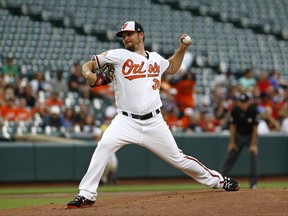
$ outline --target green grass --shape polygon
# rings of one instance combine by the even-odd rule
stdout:
[[[38,187],[32,187],[28,186],[30,187],[21,187],[11,188],[13,187],[5,188],[0,188],[0,195],[4,195],[11,194],[9,195],[22,194],[40,194],[59,193],[72,193],[77,192],[77,187],[71,187],[73,186],[65,187],[66,186],[59,187],[61,186],[57,187],[53,186],[54,187],[44,186],[40,188]]]
[[[0,206],[0,211],[1,213],[1,209],[5,209],[21,207],[30,206],[36,206],[54,204],[58,204],[63,203],[63,207],[69,200],[70,202],[69,198],[65,197],[56,197],[52,198],[50,197],[48,198],[42,197],[40,198],[7,198],[1,199]]]
[[[201,189],[206,188],[206,187],[199,184],[182,184],[184,185],[176,184],[158,184],[154,185],[126,185],[104,186],[100,186],[98,192],[117,192],[150,191],[159,191],[180,190]],[[76,193],[78,192],[78,188],[74,186],[70,186],[66,187],[65,186],[53,187],[45,186],[47,187],[40,187],[42,188],[34,187],[12,188],[11,187],[7,188],[0,188],[0,195],[15,194],[39,194],[60,193]]]
[[[262,189],[267,188],[265,189],[270,188],[288,188],[288,182],[265,182],[261,183],[261,182],[256,186],[260,189],[261,187]],[[248,183],[247,186],[248,188]]]
[[[0,188],[0,209],[14,208],[28,206],[33,206],[55,204],[63,204],[64,207],[69,200],[75,195],[79,192],[77,186],[51,186],[53,187],[45,186],[37,187],[27,186],[29,187],[22,186],[24,187],[6,188]],[[162,184],[134,185],[126,185],[104,186],[100,186],[98,192],[128,192],[151,191],[168,191],[191,190],[207,189],[209,188],[197,183],[196,183],[194,184]],[[287,188],[288,184],[287,182],[259,182],[258,187],[259,189],[264,188]],[[21,195],[32,195],[35,194],[44,194],[48,197],[31,197],[27,196],[22,198]],[[243,189],[248,188],[248,182],[240,182]],[[53,197],[49,197],[49,194],[54,194],[58,196]],[[7,197],[10,195],[14,195],[16,197]],[[98,197],[101,199],[101,196]]]

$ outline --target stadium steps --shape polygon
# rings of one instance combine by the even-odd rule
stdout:
[[[271,35],[275,36],[279,40],[283,40],[288,41],[288,26],[279,26],[283,28],[278,30],[273,29],[273,21],[261,22],[254,22],[253,20],[246,17],[234,16],[228,14],[222,11],[218,8],[212,7],[212,3],[208,1],[202,0],[195,1],[181,0],[152,0],[152,2],[160,4],[164,4],[168,5],[173,9],[185,11],[184,10],[190,11],[194,15],[199,16],[203,16],[207,17],[208,16],[214,19],[215,21],[229,23],[233,24],[236,28],[245,28],[253,30],[255,33],[262,34]]]

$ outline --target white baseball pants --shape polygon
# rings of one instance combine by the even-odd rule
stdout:
[[[207,168],[196,159],[183,153],[179,150],[174,138],[166,123],[163,118],[161,113],[158,114],[147,120],[142,120],[134,119],[131,117],[122,115],[122,113],[118,113],[104,133],[96,148],[87,171],[79,185],[79,194],[90,200],[96,200],[98,185],[111,154],[127,144],[136,144],[146,148],[174,167],[180,170],[200,183],[213,188],[222,188],[223,182],[223,178],[221,174],[216,171]]]

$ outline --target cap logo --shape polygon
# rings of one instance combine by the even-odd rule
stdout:
[[[128,23],[125,23],[122,27],[122,29],[125,29],[127,27]]]

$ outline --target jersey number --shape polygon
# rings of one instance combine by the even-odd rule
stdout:
[[[160,91],[161,84],[159,80],[155,78],[152,80],[154,81],[154,85],[152,85],[152,89],[155,90],[159,89]]]

